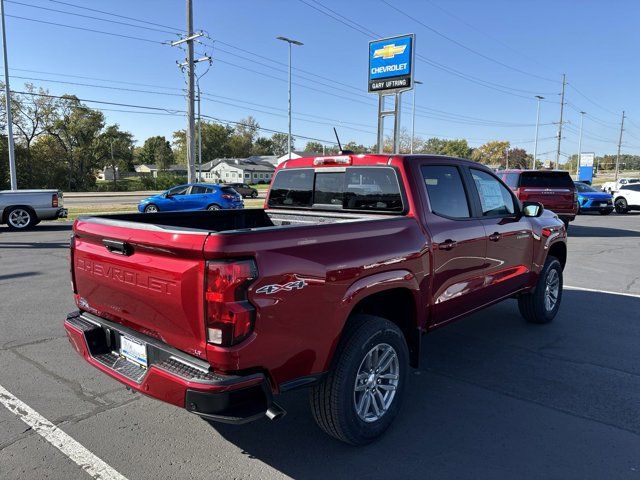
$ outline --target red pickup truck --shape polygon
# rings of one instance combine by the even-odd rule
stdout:
[[[488,168],[466,160],[434,156],[345,155],[284,161],[277,169],[263,209],[177,213],[103,215],[76,220],[71,243],[71,278],[78,311],[68,315],[64,325],[73,346],[91,365],[139,392],[184,408],[208,420],[239,423],[262,417],[277,418],[285,413],[273,400],[280,392],[310,386],[311,410],[322,430],[350,444],[366,444],[388,428],[400,408],[410,366],[419,364],[421,334],[502,300],[516,297],[521,314],[530,322],[547,323],[557,315],[562,295],[562,277],[567,255],[565,225],[539,203],[520,203],[511,190]]]

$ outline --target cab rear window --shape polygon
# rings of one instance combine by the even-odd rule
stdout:
[[[282,208],[300,207],[324,209],[334,209],[363,211],[402,212],[404,208],[398,180],[394,169],[387,167],[348,167],[342,171],[315,171],[311,169],[300,169],[282,170],[277,173],[273,181],[268,202],[269,207]]]
[[[574,189],[574,184],[568,172],[549,172],[537,171],[535,172],[522,172],[520,176],[519,187],[540,188],[567,188]]]

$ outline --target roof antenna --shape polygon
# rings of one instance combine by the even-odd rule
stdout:
[[[342,155],[353,154],[354,152],[350,150],[343,150],[337,131],[335,127],[333,127],[334,132],[339,148],[339,154]]]

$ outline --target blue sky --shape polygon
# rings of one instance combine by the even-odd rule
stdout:
[[[629,119],[622,152],[640,153],[640,99],[637,94],[640,4],[636,1],[546,0],[385,0],[396,9],[381,1],[293,0],[194,0],[195,28],[207,31],[211,39],[196,47],[200,53],[213,53],[214,64],[201,81],[201,89],[209,95],[202,103],[203,114],[234,121],[252,114],[264,128],[286,131],[287,85],[286,78],[287,46],[274,38],[283,35],[305,42],[294,50],[294,72],[293,102],[295,134],[332,141],[332,125],[338,127],[343,142],[351,140],[368,145],[375,143],[376,97],[366,93],[367,45],[372,35],[416,34],[416,78],[425,83],[418,87],[416,133],[422,137],[437,136],[468,139],[473,147],[493,139],[506,139],[533,152],[536,94],[543,95],[539,150],[541,158],[553,158],[557,128],[561,74],[567,73],[565,129],[562,150],[566,155],[578,152],[579,110],[586,111],[583,151],[615,153],[621,110],[626,109]],[[26,80],[47,88],[52,94],[73,93],[82,98],[165,108],[170,111],[185,110],[184,78],[175,63],[185,56],[180,49],[161,44],[177,38],[173,30],[185,28],[184,0],[112,0],[108,2],[81,0],[5,0],[12,88],[18,91]],[[185,124],[184,116],[113,112],[137,108],[89,104],[104,109],[108,121],[132,132],[140,143],[153,134],[170,135]],[[152,40],[148,42],[29,21],[24,17]],[[156,23],[152,25],[74,7],[78,5]],[[410,92],[404,95],[403,127],[410,128]],[[84,86],[57,83],[52,80],[94,85]],[[118,89],[148,90],[155,93],[124,91]],[[75,13],[70,15],[42,8]],[[77,15],[100,17],[102,21]],[[133,23],[136,27],[115,23]]]

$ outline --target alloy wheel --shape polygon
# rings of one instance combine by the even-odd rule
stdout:
[[[368,423],[377,421],[389,410],[395,397],[399,381],[400,366],[397,353],[391,345],[382,343],[373,347],[365,356],[361,363],[356,376],[353,399],[356,412],[360,419]]]
[[[10,225],[15,228],[18,229],[26,228],[30,224],[31,220],[31,214],[27,210],[20,208],[16,208],[10,212],[7,220]]]

